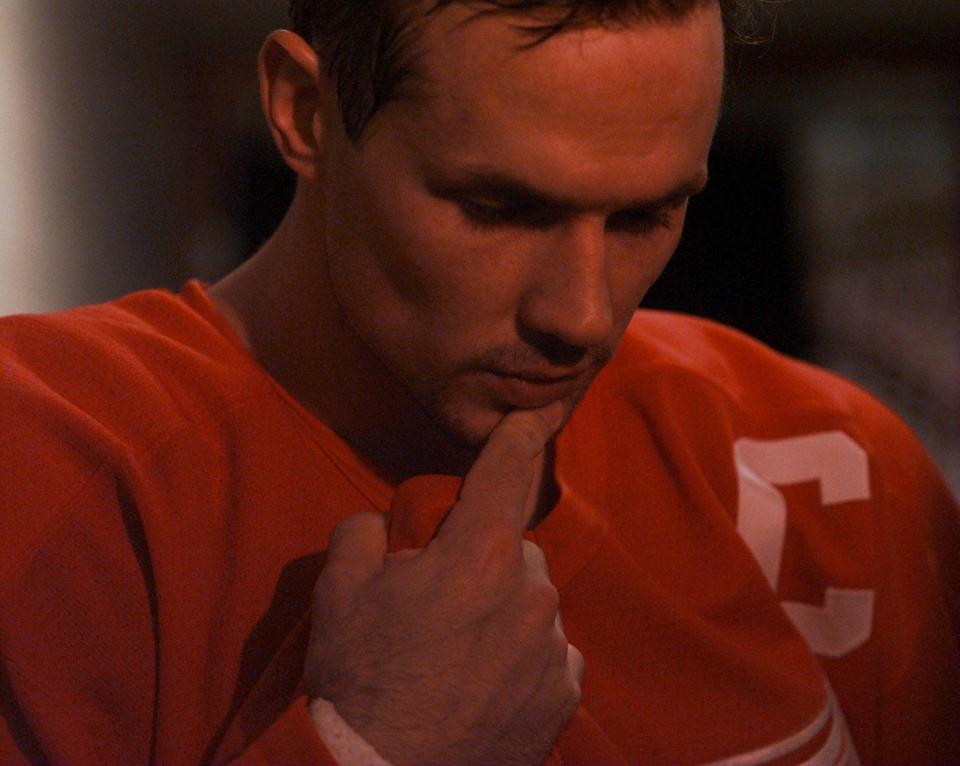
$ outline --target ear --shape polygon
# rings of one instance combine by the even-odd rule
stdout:
[[[318,55],[304,39],[289,30],[277,30],[270,34],[260,51],[259,62],[259,77],[262,107],[275,142],[286,162],[299,176],[307,180],[316,180],[321,156],[324,119],[324,112],[331,97]]]

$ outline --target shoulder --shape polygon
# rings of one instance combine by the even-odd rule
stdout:
[[[247,397],[259,395],[270,383],[244,354],[220,332],[193,300],[163,291],[143,291],[109,303],[45,315],[0,318],[0,463],[4,468],[4,480],[0,485],[0,508],[4,508],[4,523],[28,538],[41,534],[84,496],[102,496],[106,486],[137,472],[137,460],[173,435],[188,431],[199,440],[224,411]]]
[[[949,494],[923,447],[905,423],[885,405],[858,386],[830,372],[786,356],[737,331],[708,320],[675,313],[641,310],[635,315],[615,357],[601,375],[591,399],[606,412],[620,412],[613,430],[642,428],[656,433],[663,449],[680,451],[736,494],[729,469],[747,470],[742,463],[760,460],[785,461],[785,483],[800,482],[813,463],[835,460],[865,464],[874,496],[903,508],[922,494],[935,496],[939,505],[952,505]]]
[[[626,377],[660,375],[694,380],[724,397],[733,406],[746,410],[762,409],[768,404],[782,408],[786,405],[821,406],[843,409],[871,399],[862,389],[832,373],[784,355],[743,333],[710,320],[672,312],[641,310],[634,315],[616,359]]]
[[[852,429],[872,440],[878,432],[896,431],[897,442],[909,437],[909,431],[889,409],[861,387],[833,373],[782,354],[736,330],[702,318],[662,311],[641,310],[636,313],[609,370],[612,389],[631,392],[642,400],[648,390],[660,406],[668,406],[674,412],[688,406],[697,410],[698,417],[707,414],[700,408],[709,402],[709,409],[724,417],[739,435],[760,437],[831,428]]]
[[[267,378],[257,373],[256,365],[217,327],[198,305],[202,293],[197,285],[184,291],[189,299],[161,290],[139,292],[113,302],[46,315],[22,315],[0,319],[0,362],[4,371],[0,404],[11,417],[10,407],[16,408],[19,416],[12,425],[23,426],[51,414],[80,424],[106,438],[112,436],[132,445],[147,443],[179,421],[191,421],[265,386]]]
[[[900,726],[899,715],[927,717],[931,731],[947,731],[956,719],[950,703],[956,691],[960,627],[960,517],[955,499],[917,438],[897,415],[863,389],[833,374],[785,356],[740,333],[705,320],[670,313],[642,311],[635,316],[615,358],[601,374],[586,423],[596,451],[617,461],[616,484],[630,484],[635,494],[648,499],[657,482],[673,487],[687,511],[705,515],[718,510],[730,519],[730,538],[714,535],[705,545],[743,545],[756,562],[790,619],[816,654],[829,659],[825,666],[856,737],[869,744],[879,725]],[[874,700],[878,691],[886,700],[879,714]],[[918,758],[893,756],[892,762],[915,762]],[[859,671],[841,671],[840,660]]]

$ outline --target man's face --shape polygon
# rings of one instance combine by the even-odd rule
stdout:
[[[564,32],[533,48],[520,49],[531,40],[514,29],[518,17],[474,15],[456,3],[432,18],[424,31],[422,68],[427,77],[427,93],[417,99],[391,103],[377,116],[362,147],[350,146],[333,111],[326,118],[327,151],[322,180],[326,195],[325,246],[332,290],[348,325],[433,420],[463,443],[478,446],[508,410],[541,406],[561,398],[571,411],[618,343],[636,306],[671,257],[680,235],[688,197],[702,186],[722,91],[723,39],[719,10],[712,3],[680,22]]]

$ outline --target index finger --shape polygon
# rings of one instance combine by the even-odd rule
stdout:
[[[555,402],[547,407],[535,410],[516,410],[506,415],[491,433],[486,444],[465,477],[458,501],[446,518],[438,533],[438,537],[468,539],[484,528],[489,530],[492,525],[505,525],[516,530],[519,539],[523,531],[523,512],[534,478],[534,461],[561,425],[565,407],[562,402]]]

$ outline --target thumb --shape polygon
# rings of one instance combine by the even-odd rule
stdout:
[[[350,515],[339,522],[330,535],[325,566],[319,578],[327,586],[335,586],[337,590],[352,590],[382,570],[387,550],[387,521],[384,514],[363,512]]]

